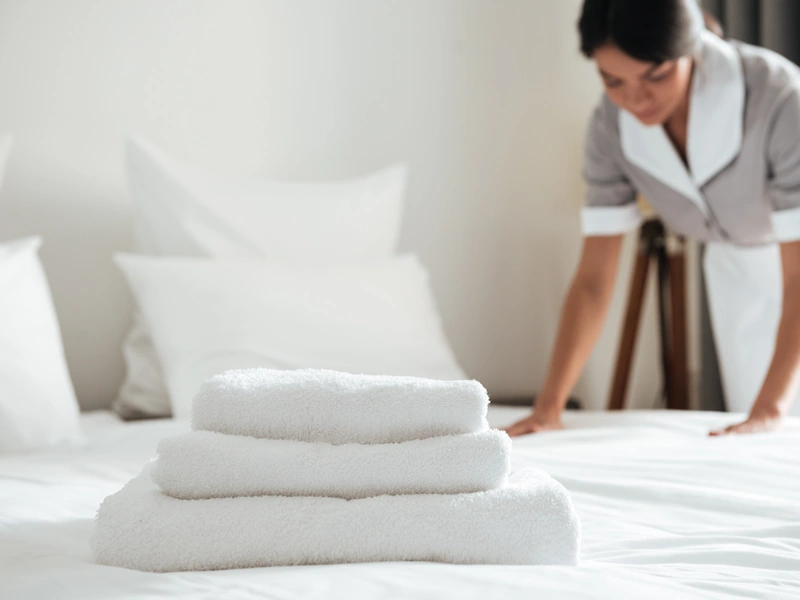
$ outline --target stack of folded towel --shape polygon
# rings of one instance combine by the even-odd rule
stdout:
[[[566,490],[538,468],[509,473],[511,442],[506,433],[488,428],[486,417],[488,398],[485,389],[475,381],[439,381],[407,377],[367,376],[320,370],[283,371],[252,369],[222,373],[204,383],[193,401],[192,432],[161,441],[156,459],[121,490],[105,500],[98,511],[94,542],[98,563],[151,571],[199,570],[284,565],[410,560],[476,564],[576,564],[578,557],[579,525]]]

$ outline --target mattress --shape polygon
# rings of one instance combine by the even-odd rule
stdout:
[[[565,415],[566,431],[515,438],[511,465],[543,467],[570,491],[583,526],[582,563],[579,567],[472,566],[425,563],[375,563],[158,574],[94,565],[90,546],[94,514],[101,500],[135,475],[163,437],[186,431],[188,425],[170,420],[123,423],[108,412],[87,413],[81,418],[86,440],[82,446],[0,458],[0,599],[186,598],[274,599],[447,598],[761,598],[765,599],[800,598],[800,420],[792,420],[782,433],[708,439],[706,431],[737,419],[736,415],[694,412],[630,411],[618,413],[575,412]],[[527,411],[492,406],[488,417],[493,426],[507,425]]]

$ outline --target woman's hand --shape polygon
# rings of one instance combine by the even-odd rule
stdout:
[[[785,242],[780,245],[783,287],[782,313],[778,328],[772,360],[764,381],[747,420],[721,430],[709,432],[713,436],[735,433],[754,433],[776,431],[783,427],[783,416],[787,414],[800,384],[800,323],[800,253],[800,241]]]
[[[560,418],[560,412],[549,413],[534,410],[531,415],[519,421],[504,429],[510,437],[514,437],[527,434],[555,430],[559,430],[564,428]]]
[[[783,428],[783,416],[779,410],[756,410],[754,409],[746,421],[729,426],[721,430],[716,430],[709,433],[710,436],[718,436],[730,434],[761,433],[777,431]]]
[[[609,236],[590,236],[585,238],[577,271],[573,278],[562,309],[555,346],[545,378],[537,396],[533,414],[504,429],[512,437],[532,433],[562,429],[561,413],[574,386],[601,332],[611,301],[623,240],[622,234]]]

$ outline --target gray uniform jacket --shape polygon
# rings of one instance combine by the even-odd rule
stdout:
[[[706,31],[696,62],[691,91],[687,143],[688,169],[681,159],[661,126],[649,127],[640,124],[631,114],[617,108],[604,96],[589,123],[585,144],[584,175],[587,185],[586,206],[581,213],[584,235],[615,235],[636,228],[642,220],[636,201],[637,192],[645,198],[671,231],[700,241],[725,242],[745,246],[800,240],[800,68],[772,51],[738,42],[726,42]]]

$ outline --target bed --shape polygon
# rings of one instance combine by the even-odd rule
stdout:
[[[735,420],[738,415],[699,412],[633,411],[613,413],[567,412],[567,431],[517,438],[514,442],[513,466],[533,464],[545,468],[570,491],[583,524],[582,565],[578,568],[548,567],[465,566],[427,563],[380,563],[157,574],[94,565],[90,545],[94,513],[101,500],[131,478],[152,454],[159,439],[186,430],[186,423],[167,419],[123,423],[111,411],[84,412],[80,421],[87,441],[79,447],[0,457],[0,597],[4,599],[181,598],[487,598],[800,598],[800,419],[790,420],[786,431],[776,434],[708,439],[706,430]],[[492,406],[489,415],[491,425],[502,426],[524,414],[526,409]]]

